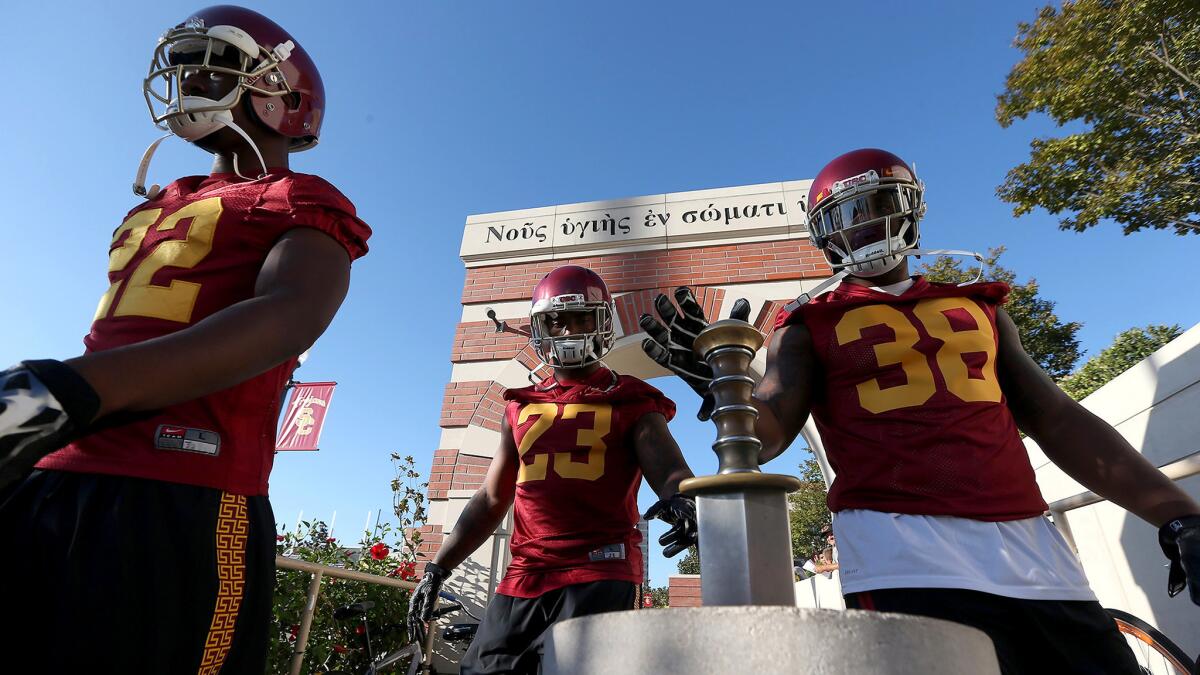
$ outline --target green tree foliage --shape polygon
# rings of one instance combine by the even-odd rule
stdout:
[[[659,587],[652,587],[648,589],[650,595],[652,600],[652,607],[657,608],[664,608],[669,606],[669,587],[665,586]]]
[[[696,575],[700,574],[700,563],[698,549],[696,546],[692,546],[677,563],[678,574],[692,574]]]
[[[418,484],[413,458],[392,454],[396,478],[392,483],[398,527],[385,524],[363,534],[356,544],[347,546],[331,535],[324,522],[302,522],[300,529],[277,535],[277,555],[381,576],[415,581],[416,524],[424,520],[424,484]],[[332,617],[335,609],[363,600],[373,601],[375,606],[370,613],[372,646],[377,651],[397,648],[407,641],[403,628],[411,591],[395,587],[323,577],[306,649],[304,672],[362,672],[369,665],[353,622],[339,622]],[[277,568],[273,608],[272,642],[269,649],[267,672],[276,675],[286,674],[297,638],[312,574],[305,572]]]
[[[996,192],[1021,215],[1039,207],[1058,215],[1061,229],[1082,231],[1107,218],[1120,223],[1127,234],[1146,228],[1173,228],[1176,234],[1200,234],[1200,3],[1195,0],[1064,0],[1061,9],[1045,6],[1032,24],[1020,23],[1014,45],[1025,54],[1007,76],[1006,89],[999,97],[995,116],[1003,128],[1034,113],[1044,113],[1060,125],[1071,123],[1085,130],[1062,137],[1033,140],[1029,161],[1012,169]]]
[[[789,511],[788,515],[794,557],[808,559],[825,547],[825,540],[820,534],[821,529],[832,522],[826,501],[826,486],[818,463],[814,457],[810,456],[801,463],[799,477],[802,485],[799,490],[788,495]]]
[[[1060,387],[1075,400],[1081,400],[1095,391],[1172,340],[1182,334],[1182,329],[1177,325],[1151,325],[1144,328],[1131,328],[1119,334],[1111,345],[1089,360],[1075,372],[1059,381]]]
[[[986,279],[1007,283],[1012,289],[1005,309],[1017,327],[1025,350],[1053,379],[1061,378],[1069,373],[1082,355],[1076,335],[1082,324],[1075,322],[1063,323],[1055,313],[1055,302],[1039,297],[1039,285],[1034,278],[1022,284],[1017,284],[1015,273],[999,264],[999,259],[1005,249],[1000,247],[989,250],[985,259],[987,268]],[[974,266],[964,271],[959,260],[947,257],[941,257],[923,266],[919,271],[931,281],[950,283],[963,283],[974,279],[976,272]]]

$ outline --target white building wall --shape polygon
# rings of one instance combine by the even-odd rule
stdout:
[[[1189,654],[1200,652],[1200,608],[1192,604],[1185,593],[1172,599],[1166,595],[1167,569],[1157,539],[1157,529],[1107,501],[1068,512],[1067,518],[1085,570],[1102,606],[1126,610],[1156,626]],[[1085,399],[1082,405],[1109,423],[1152,463],[1159,467],[1200,451],[1200,323]],[[1088,491],[1049,461],[1031,438],[1025,441],[1042,493],[1048,503]],[[1178,482],[1192,497],[1200,499],[1200,475]]]

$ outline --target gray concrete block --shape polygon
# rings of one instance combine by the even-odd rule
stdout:
[[[982,631],[946,621],[878,612],[818,610],[780,607],[746,606],[639,610],[577,618],[555,624],[547,636],[543,675],[584,675],[643,674],[666,675],[749,674],[760,675],[808,673],[814,675],[853,674],[998,675],[999,669],[992,643]]]

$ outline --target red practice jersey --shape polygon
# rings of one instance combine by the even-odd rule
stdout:
[[[636,498],[642,475],[631,437],[636,422],[647,413],[658,412],[671,420],[676,406],[658,390],[639,379],[602,368],[580,384],[562,385],[549,378],[536,386],[507,390],[506,415],[519,456],[510,564],[497,592],[516,597],[534,597],[563,586],[602,580],[618,580],[642,583],[641,536],[636,527],[639,517]]]
[[[777,327],[800,322],[808,327],[820,370],[815,377],[812,412],[836,477],[828,497],[830,510],[861,509],[910,514],[957,516],[987,521],[1015,520],[1039,515],[1047,509],[997,376],[997,307],[1007,299],[1009,287],[1002,283],[981,283],[965,286],[931,283],[917,276],[912,287],[898,296],[847,283],[778,318]]]
[[[323,231],[343,245],[352,259],[365,255],[370,228],[356,217],[354,206],[329,183],[315,176],[276,170],[261,180],[245,181],[230,174],[186,177],[167,186],[159,196],[134,208],[115,232],[109,255],[109,289],[100,300],[90,332],[84,339],[87,353],[133,344],[179,331],[229,306],[253,297],[257,276],[271,247],[292,228],[307,227]],[[86,436],[39,462],[38,468],[121,475],[209,487],[244,495],[265,495],[271,470],[281,393],[296,363],[292,359],[231,388],[157,411],[148,418]],[[189,354],[185,358],[204,359],[203,354]]]

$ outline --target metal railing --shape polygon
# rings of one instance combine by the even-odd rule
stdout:
[[[280,569],[288,569],[311,573],[312,577],[307,593],[307,597],[289,667],[289,675],[299,675],[301,670],[313,617],[316,607],[322,579],[326,576],[411,590],[417,586],[416,582],[403,580],[313,563],[298,559],[276,555],[276,566]]]
[[[1063,536],[1074,551],[1079,552],[1066,515],[1069,511],[1101,502],[1107,500],[1093,492],[1087,491],[1051,503],[1048,510],[1052,517],[1055,526]],[[1199,451],[1157,468],[1171,481],[1177,481],[1200,473],[1200,451]]]

